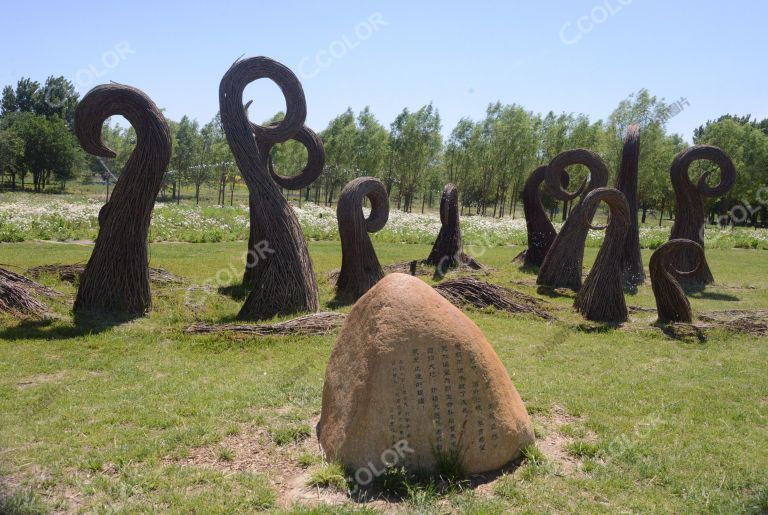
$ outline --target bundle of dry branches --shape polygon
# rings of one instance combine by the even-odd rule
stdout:
[[[541,266],[537,279],[537,284],[553,288],[567,288],[578,291],[581,286],[581,278],[584,247],[589,227],[583,223],[584,218],[591,222],[597,208],[597,201],[586,209],[581,202],[574,207],[549,250]],[[586,149],[576,149],[563,152],[554,158],[546,168],[545,179],[547,186],[554,196],[560,200],[572,200],[583,193],[587,194],[594,189],[605,187],[608,179],[608,170],[602,159],[595,153]],[[571,194],[560,184],[566,167],[577,164],[585,165],[589,170],[589,183],[585,182],[577,192]]]
[[[463,266],[467,266],[474,269],[483,268],[475,260],[464,252],[459,219],[459,199],[457,186],[450,183],[445,186],[441,196],[440,209],[441,228],[431,251],[425,263],[436,267],[436,274],[443,277],[448,269]]]
[[[235,62],[223,77],[220,84],[219,95],[221,118],[229,145],[249,190],[250,225],[248,270],[244,278],[253,288],[238,315],[239,319],[254,320],[303,311],[317,311],[319,305],[317,284],[308,250],[300,225],[279,186],[300,189],[312,183],[322,171],[324,160],[324,150],[319,138],[309,129],[304,126],[306,115],[306,103],[303,90],[298,79],[287,67],[266,57],[254,57]],[[268,78],[277,84],[285,97],[286,111],[284,120],[266,127],[251,123],[248,118],[247,107],[243,105],[243,92],[248,84],[262,78]],[[269,153],[271,146],[294,138],[308,147],[309,161],[303,172],[293,177],[282,177],[274,173],[270,164]]]
[[[27,272],[32,278],[38,278],[44,275],[49,275],[56,276],[59,280],[73,284],[77,284],[85,268],[84,264],[53,264],[49,265],[42,265],[28,269]],[[150,267],[149,272],[150,282],[158,284],[177,284],[183,282],[180,278],[169,272],[161,268],[154,268]]]
[[[342,249],[342,264],[336,287],[336,299],[347,302],[354,302],[380,280],[384,275],[368,234],[377,232],[385,226],[389,215],[389,201],[385,185],[378,179],[371,177],[360,177],[349,182],[343,189],[339,197],[337,207],[337,217]],[[362,210],[363,200],[367,197],[372,205],[369,216],[365,218]]]
[[[734,186],[736,179],[736,171],[733,163],[726,153],[714,146],[701,145],[688,148],[677,155],[672,164],[670,173],[676,199],[676,213],[670,239],[684,239],[693,241],[703,247],[705,222],[704,203],[705,198],[723,196]],[[678,276],[678,280],[685,286],[698,287],[715,282],[705,257],[698,255],[698,251],[688,246],[675,253],[673,260],[673,270],[696,270],[692,273]],[[702,175],[695,186],[688,175],[691,164],[698,160],[707,160],[716,164],[720,171],[720,183],[713,188],[707,184],[708,172]]]
[[[104,121],[114,115],[123,115],[136,131],[136,146],[117,182],[109,201],[102,208],[98,217],[100,229],[93,251],[81,279],[74,307],[75,312],[105,312],[125,316],[142,315],[151,306],[147,239],[152,210],[161,185],[162,178],[171,157],[171,135],[167,124],[161,112],[148,96],[138,89],[118,84],[108,84],[95,87],[80,101],[75,114],[75,132],[84,150],[96,156],[115,157],[115,153],[104,145],[101,132]]]
[[[604,241],[599,251],[595,262],[574,301],[574,307],[587,319],[592,321],[617,323],[626,321],[628,314],[623,292],[622,267],[621,258],[624,252],[626,235],[630,225],[628,204],[622,192],[612,188],[598,188],[589,193],[583,200],[582,222],[587,228],[598,229],[606,229]],[[609,206],[609,221],[607,227],[593,227],[587,213],[593,212],[601,200]]]
[[[691,323],[693,318],[690,303],[686,296],[685,292],[679,283],[677,277],[695,273],[704,262],[704,251],[701,245],[691,240],[681,239],[672,239],[657,248],[651,257],[649,265],[652,288],[656,301],[658,316],[658,320],[662,322],[670,321]],[[689,251],[696,259],[695,266],[689,270],[678,270],[675,266],[676,258],[682,251]]]
[[[227,324],[219,325],[195,324],[187,328],[185,332],[190,333],[234,333],[259,336],[276,335],[324,335],[341,326],[346,315],[335,312],[320,312],[301,316],[291,320],[272,324]]]
[[[640,249],[639,230],[637,218],[638,204],[637,197],[640,148],[640,129],[638,125],[630,125],[625,136],[619,172],[617,177],[616,188],[624,194],[629,208],[629,226],[624,246],[624,251],[621,257],[623,279],[626,286],[637,286],[644,282],[645,276]]]
[[[522,261],[524,267],[540,267],[557,234],[541,203],[540,192],[540,186],[545,180],[546,165],[542,165],[534,170],[526,180],[523,191],[523,202],[527,233],[528,248],[515,257],[514,261]],[[569,176],[563,169],[563,175],[561,181],[562,187],[567,188],[569,183]]]
[[[0,313],[4,313],[16,316],[41,316],[47,312],[47,307],[34,297],[32,293],[52,297],[60,296],[61,294],[43,285],[37,283],[25,277],[0,267]]]
[[[554,317],[544,309],[544,303],[536,298],[501,286],[479,281],[473,278],[465,277],[439,283],[435,288],[443,296],[457,307],[470,306],[481,309],[489,307],[513,313],[527,313],[546,319],[553,319]]]

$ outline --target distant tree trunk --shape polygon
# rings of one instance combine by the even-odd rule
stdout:
[[[666,202],[666,198],[664,197],[663,197],[661,202],[661,206],[659,216],[659,227],[663,226],[662,225],[665,207]]]
[[[670,239],[685,239],[693,241],[704,247],[704,197],[718,197],[726,194],[735,185],[736,171],[732,161],[725,152],[714,146],[701,145],[688,148],[676,156],[671,167],[671,177],[676,199],[676,213]],[[678,280],[685,286],[697,288],[712,283],[714,279],[705,258],[701,260],[700,267],[698,253],[689,249],[683,249],[676,253],[673,261],[674,269],[684,271],[693,270],[691,274],[677,275]],[[707,160],[716,164],[720,169],[720,183],[712,188],[706,183],[706,173],[695,186],[691,181],[688,172],[690,165],[697,160]]]

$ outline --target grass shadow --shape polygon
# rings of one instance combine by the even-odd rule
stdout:
[[[120,316],[92,313],[77,314],[71,323],[51,318],[39,320],[21,320],[16,326],[0,329],[0,339],[7,340],[40,339],[51,340],[63,340],[102,333],[114,327],[143,317],[143,315],[125,316]]]
[[[238,283],[240,284],[235,284],[226,286],[222,286],[217,289],[217,292],[222,295],[229,297],[234,300],[239,301],[243,301],[247,298],[251,291],[253,287],[242,283]]]
[[[728,301],[732,302],[741,300],[739,298],[733,295],[703,290],[688,293],[691,298],[698,299],[711,300],[724,301]]]
[[[568,298],[572,299],[576,297],[576,292],[568,289],[562,288],[555,288],[548,286],[538,286],[536,290],[538,294],[548,297],[553,298]]]
[[[695,340],[701,343],[706,343],[707,338],[702,329],[692,324],[668,322],[657,321],[652,325],[659,329],[668,337],[675,340],[683,342],[689,342]]]

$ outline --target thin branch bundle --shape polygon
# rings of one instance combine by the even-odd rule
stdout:
[[[292,320],[271,324],[233,324],[211,325],[201,323],[192,325],[186,329],[185,333],[211,334],[216,333],[233,333],[258,336],[277,335],[324,335],[341,326],[346,316],[345,314],[334,312],[319,312],[298,317]]]
[[[47,311],[47,307],[34,297],[32,293],[49,297],[61,296],[61,294],[43,285],[37,283],[25,277],[0,267],[0,313],[9,314],[15,316],[43,316]]]
[[[306,115],[306,103],[302,87],[298,79],[287,67],[265,56],[236,61],[221,80],[219,92],[221,118],[228,142],[241,174],[249,189],[250,220],[251,228],[249,239],[249,270],[244,279],[254,287],[238,314],[238,319],[253,320],[304,311],[314,312],[319,309],[318,287],[304,236],[296,216],[281,192],[279,186],[298,189],[310,185],[321,172],[324,161],[324,150],[319,138],[309,129],[304,126]],[[248,84],[260,78],[268,78],[280,87],[286,102],[286,112],[283,120],[269,127],[251,123],[248,118],[247,107],[243,105],[243,92]],[[294,138],[307,146],[310,160],[302,173],[290,178],[278,176],[270,166],[269,151],[272,145]]]
[[[589,193],[583,200],[582,222],[585,227],[595,229],[606,229],[605,237],[594,264],[583,285],[575,297],[574,306],[585,318],[592,321],[617,323],[626,321],[628,314],[623,292],[622,267],[621,258],[624,252],[626,235],[630,225],[628,204],[622,192],[612,188],[598,188]],[[595,210],[600,201],[604,201],[609,207],[609,221],[607,227],[593,227],[586,214]]]
[[[522,260],[525,267],[540,267],[557,235],[556,231],[545,211],[540,199],[540,187],[545,179],[546,165],[542,165],[534,170],[526,180],[523,191],[523,202],[527,233],[528,248],[517,256],[514,260]],[[563,169],[563,176],[560,182],[565,189],[569,183],[569,176]]]
[[[463,277],[438,284],[435,289],[448,300],[459,308],[468,305],[480,309],[490,307],[512,313],[522,313],[531,314],[544,319],[551,319],[555,318],[544,309],[542,301],[534,297],[506,288],[467,277]]]
[[[655,296],[659,322],[682,322],[691,323],[693,319],[690,303],[677,278],[681,276],[696,273],[704,262],[704,250],[701,245],[691,240],[681,239],[672,239],[657,248],[651,257],[649,266],[652,289]],[[688,270],[680,270],[676,268],[675,262],[681,252],[690,252],[696,259],[695,266]]]
[[[670,239],[684,239],[694,241],[703,247],[705,222],[704,203],[706,197],[722,197],[734,186],[736,179],[736,171],[733,163],[726,153],[717,147],[705,145],[698,145],[684,150],[675,157],[670,172],[676,199],[676,213]],[[697,251],[688,247],[675,253],[673,260],[674,270],[696,270],[692,273],[678,276],[681,283],[691,287],[698,287],[715,282],[705,257],[700,260]],[[697,184],[693,184],[688,174],[691,164],[699,159],[714,162],[720,169],[720,183],[712,188],[706,182],[709,172],[702,175]]]
[[[596,201],[586,208],[581,201],[572,211],[552,245],[543,262],[537,278],[537,284],[553,288],[567,288],[578,291],[582,282],[581,276],[585,242],[589,227],[583,223],[584,218],[591,222],[597,208]],[[554,196],[560,200],[571,200],[583,193],[587,194],[594,189],[604,187],[608,179],[608,170],[602,159],[595,153],[586,149],[576,149],[563,152],[554,158],[546,168],[545,179],[547,186]],[[586,166],[590,171],[589,181],[584,183],[575,193],[568,192],[561,184],[562,176],[567,166],[579,164]]]
[[[32,278],[38,278],[44,275],[51,275],[56,276],[59,280],[73,284],[79,283],[81,276],[85,269],[85,264],[52,264],[50,265],[42,265],[28,269],[27,272]],[[150,267],[149,272],[150,282],[158,284],[177,284],[182,282],[180,278],[169,272],[161,268],[154,268]]]
[[[162,178],[171,157],[171,137],[169,128],[161,112],[148,96],[136,88],[118,84],[108,84],[95,87],[80,101],[75,114],[75,132],[84,150],[96,156],[114,157],[115,153],[104,145],[101,134],[102,125],[110,116],[123,115],[134,128],[137,139],[136,146],[116,184],[110,199],[102,208],[98,217],[100,229],[93,251],[81,279],[74,306],[74,312],[103,312],[126,316],[134,316],[144,314],[151,305],[147,239],[152,210],[161,185]]]
[[[644,283],[645,277],[640,248],[639,230],[637,218],[638,206],[637,198],[640,148],[640,130],[638,125],[630,125],[625,136],[619,172],[617,177],[616,188],[624,194],[629,208],[629,226],[624,247],[624,251],[621,257],[623,281],[627,286],[636,286]]]
[[[336,286],[336,296],[339,300],[354,302],[380,280],[384,275],[368,234],[381,230],[387,222],[389,213],[389,201],[385,185],[378,179],[371,177],[360,177],[348,182],[340,194],[337,206],[337,217],[342,249],[342,264]],[[365,218],[362,210],[363,200],[367,197],[372,205],[369,216]]]
[[[440,209],[441,228],[431,251],[425,262],[436,267],[437,275],[444,276],[448,269],[463,266],[467,266],[474,269],[480,269],[481,265],[471,257],[467,255],[464,251],[459,219],[459,199],[457,186],[450,183],[445,186],[441,196]]]

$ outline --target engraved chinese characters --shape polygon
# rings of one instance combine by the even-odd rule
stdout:
[[[414,451],[404,455],[398,465],[414,470],[436,471],[440,461],[448,456],[460,459],[467,472],[474,473],[497,469],[518,456],[523,446],[533,441],[532,426],[526,410],[503,365],[477,326],[459,310],[419,279],[403,274],[389,274],[363,296],[353,308],[343,326],[326,371],[321,418],[318,428],[321,444],[328,457],[354,469],[372,464],[380,467],[394,464],[382,458],[385,450],[406,444]]]

